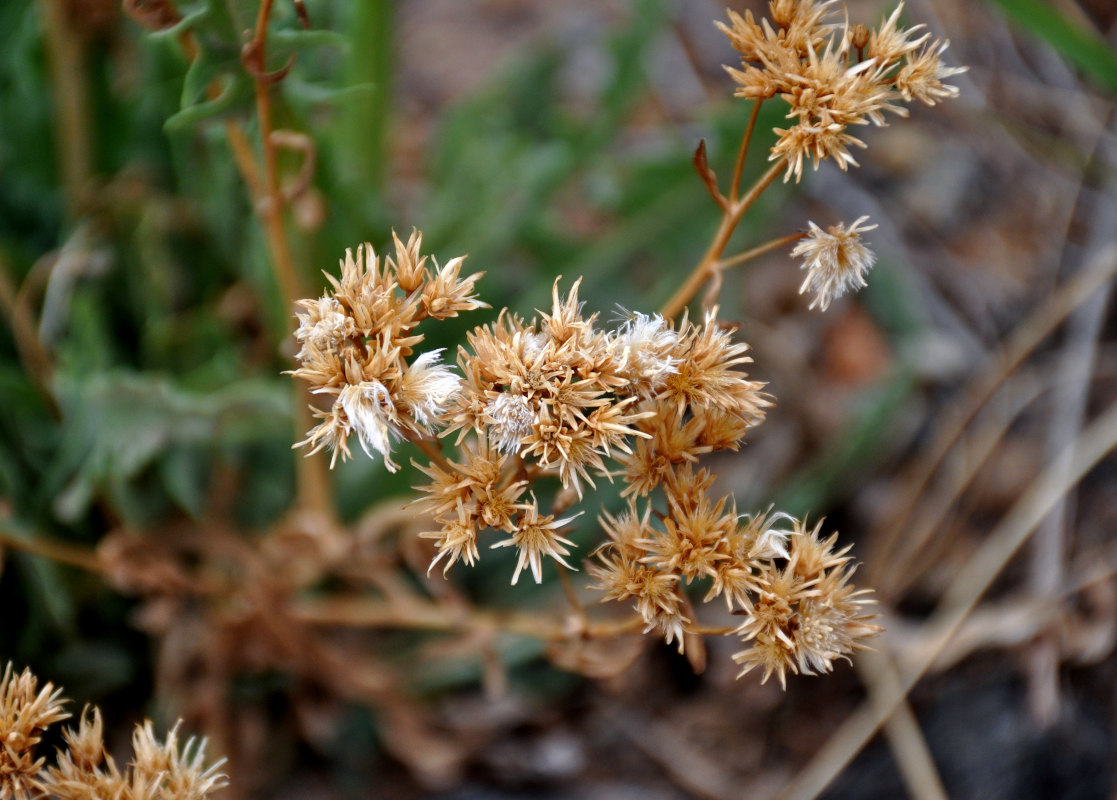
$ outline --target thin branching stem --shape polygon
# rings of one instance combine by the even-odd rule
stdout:
[[[247,47],[247,57],[254,67],[251,71],[254,79],[257,120],[262,158],[262,176],[246,162],[241,168],[250,189],[254,188],[263,194],[257,196],[257,209],[263,218],[268,250],[283,297],[285,310],[292,314],[297,300],[304,295],[293,262],[283,220],[285,200],[280,188],[277,162],[278,154],[273,129],[270,89],[273,82],[265,72],[266,60],[267,28],[274,0],[263,0],[259,8],[253,40]],[[296,461],[297,507],[330,514],[329,485],[323,458],[303,458]],[[296,384],[293,390],[296,431],[304,431],[313,426],[308,387]],[[229,140],[239,165],[244,157],[244,142],[234,133]]]
[[[0,312],[8,318],[20,362],[40,393],[57,415],[58,409],[51,389],[53,370],[53,363],[41,341],[26,296],[26,280],[23,288],[17,290],[6,259],[0,256]]]
[[[806,232],[798,232],[785,236],[776,238],[731,257],[718,262],[717,269],[723,270],[743,264],[769,252],[800,240],[806,236]]]
[[[548,619],[536,613],[492,612],[471,608],[450,608],[432,603],[394,604],[376,600],[333,598],[316,601],[304,601],[292,607],[292,615],[295,620],[311,625],[365,628],[415,629],[433,631],[460,631],[463,627],[480,628],[529,637],[545,641],[568,641],[573,633],[565,620]],[[641,629],[645,623],[638,614],[619,620],[588,624],[576,633],[583,639],[610,638]]]
[[[570,570],[562,565],[557,563],[557,569],[564,594],[573,611],[582,619],[586,619],[586,612],[579,599],[569,575]]]
[[[416,439],[415,444],[422,452],[442,469],[449,472],[456,472],[455,468],[447,458],[442,453],[436,440],[422,439]]]
[[[757,99],[754,103],[744,136],[743,136],[733,174],[729,196],[731,202],[736,202],[739,197],[740,183],[753,132],[757,121],[762,99]]]
[[[40,4],[46,30],[46,41],[51,63],[51,75],[54,86],[53,97],[56,111],[57,151],[61,169],[67,213],[73,220],[79,214],[83,196],[93,171],[93,141],[90,133],[96,129],[91,122],[84,40],[68,17],[67,4],[59,0],[46,0]]]
[[[753,185],[745,196],[732,203],[724,215],[717,231],[706,252],[687,279],[660,311],[665,318],[673,318],[681,312],[713,273],[718,262],[743,216],[763,192],[779,175],[785,167],[785,160],[781,159],[773,164]]]

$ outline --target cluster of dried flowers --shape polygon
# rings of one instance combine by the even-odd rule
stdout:
[[[857,163],[848,148],[867,146],[848,131],[852,125],[885,125],[884,111],[905,117],[908,111],[898,103],[918,99],[929,105],[958,95],[958,89],[942,81],[964,70],[945,66],[940,58],[949,43],[918,34],[923,26],[902,29],[898,23],[903,3],[876,29],[836,21],[836,0],[772,0],[769,4],[771,21],[729,11],[730,26],[717,23],[741,56],[743,69],[726,68],[738,85],[737,96],[761,100],[779,95],[791,106],[787,118],[797,120],[788,129],[776,129],[778,140],[771,153],[771,160],[786,159],[787,176],[801,177],[805,160],[812,160],[816,168],[822,159],[833,159],[842,170]]]
[[[461,258],[428,269],[418,232],[405,244],[395,236],[395,256],[380,259],[367,244],[345,257],[331,294],[303,302],[296,337],[301,344],[295,374],[333,402],[315,413],[322,421],[301,444],[348,458],[347,437],[356,434],[366,451],[379,451],[392,471],[392,440],[418,441],[430,461],[415,465],[429,479],[416,502],[437,524],[421,536],[435,542],[431,565],[475,564],[485,530],[499,532],[489,546],[518,549],[513,584],[526,569],[540,583],[547,558],[570,570],[568,527],[583,511],[564,516],[598,478],[622,480],[626,509],[598,518],[605,538],[587,569],[604,600],[631,600],[643,624],[683,650],[687,635],[700,630],[686,587],[696,581],[706,584],[705,603],[721,597],[742,623],[719,632],[739,635],[749,646],[734,657],[744,673],[762,667],[764,681],[773,674],[826,672],[878,632],[865,591],[853,587],[850,557],[831,537],[784,513],[739,514],[732,496],[713,496],[714,476],[699,461],[713,451],[737,449],[748,431],[763,421],[770,399],[740,367],[751,361],[710,306],[701,322],[626,311],[613,327],[583,313],[576,282],[564,297],[556,279],[550,310],[529,321],[503,310],[494,323],[475,328],[457,354],[458,376],[432,351],[412,357],[424,337],[415,330],[420,322],[486,306],[473,294],[479,274],[460,277]],[[742,69],[728,68],[741,95],[758,103],[778,95],[790,105],[791,127],[777,129],[769,180],[757,182],[756,194],[780,174],[800,180],[804,163],[833,159],[843,171],[856,163],[848,148],[865,144],[849,132],[852,125],[885,125],[884,112],[906,116],[902,102],[917,99],[931,105],[958,93],[943,80],[963,70],[941,64],[945,43],[899,26],[900,6],[874,30],[836,20],[834,0],[770,0],[770,20],[729,12],[730,25],[718,24],[742,56]],[[811,289],[822,311],[848,288],[861,288],[875,258],[860,236],[873,228],[864,216],[850,225],[810,226],[793,251],[808,271],[800,292]],[[725,213],[730,232],[752,199],[737,197],[737,181],[751,131],[750,123],[730,198],[719,193],[712,172],[703,176]],[[443,456],[436,439],[454,434],[458,455]],[[555,493],[546,511],[538,498],[549,482]]]
[[[694,620],[681,584],[706,577],[712,582],[706,600],[720,596],[746,620],[737,631],[753,645],[742,657],[748,672],[760,652],[770,672],[829,670],[832,660],[849,653],[876,630],[861,609],[864,599],[848,585],[847,558],[803,531],[786,515],[740,517],[730,498],[711,498],[712,474],[696,465],[702,455],[738,447],[747,431],[762,421],[770,400],[739,366],[752,360],[711,312],[699,325],[685,317],[676,328],[658,314],[629,313],[615,328],[601,328],[596,314],[585,316],[576,283],[564,298],[555,284],[551,309],[529,322],[505,310],[494,323],[473,329],[458,355],[459,378],[424,354],[404,362],[423,338],[413,330],[428,297],[439,297],[423,279],[404,279],[397,265],[421,264],[416,233],[405,246],[397,237],[395,259],[379,260],[366,244],[356,260],[348,253],[333,294],[303,304],[311,313],[299,315],[300,367],[293,372],[335,399],[305,443],[349,456],[344,437],[352,434],[383,453],[391,469],[389,437],[418,440],[455,434],[460,453],[455,461],[437,454],[419,469],[430,479],[417,502],[440,526],[422,535],[435,541],[433,564],[476,563],[482,531],[499,531],[509,537],[492,542],[491,547],[515,546],[519,555],[512,582],[526,569],[540,582],[546,557],[567,568],[572,543],[562,532],[579,514],[558,518],[599,478],[622,478],[630,508],[619,517],[603,516],[602,527],[610,534],[590,572],[606,599],[632,599],[647,626],[683,647],[683,631]],[[482,305],[470,295],[476,276],[441,283],[456,301],[445,303],[446,314]],[[549,477],[562,486],[546,514],[530,486]],[[652,495],[666,498],[665,512],[653,508]],[[651,525],[653,513],[664,529]]]
[[[133,760],[123,770],[105,750],[100,710],[87,707],[77,728],[63,731],[64,747],[59,747],[55,765],[46,766],[46,758],[35,752],[47,728],[70,717],[60,691],[48,683],[39,690],[38,678],[27,669],[17,675],[9,662],[0,681],[0,797],[21,800],[32,798],[56,798],[60,800],[88,800],[92,798],[111,798],[115,800],[205,800],[227,783],[225,776],[218,771],[221,763],[205,766],[205,740],[190,738],[180,750],[176,724],[163,743],[157,740],[150,721],[136,727],[133,737]]]
[[[786,165],[785,179],[800,179],[807,160],[817,169],[821,161],[831,159],[843,170],[858,165],[849,148],[867,145],[851,133],[852,126],[886,126],[885,112],[905,118],[909,111],[901,104],[919,100],[930,106],[958,95],[958,88],[943,82],[967,68],[946,66],[941,58],[949,43],[922,31],[922,24],[903,29],[899,23],[903,2],[875,30],[839,17],[835,0],[770,0],[769,19],[756,20],[751,13],[728,12],[730,24],[717,23],[741,56],[741,68],[726,67],[738,86],[736,95],[758,101],[778,96],[788,103],[789,128],[776,128],[777,139],[769,158]],[[803,259],[807,274],[800,291],[814,291],[812,306],[825,310],[834,297],[865,285],[864,276],[875,260],[858,235],[876,226],[862,226],[865,216],[848,227],[837,225],[824,230],[811,222],[809,233],[792,254]]]
[[[481,273],[460,277],[462,258],[429,269],[426,257],[420,256],[421,236],[415,232],[406,244],[395,237],[395,256],[380,260],[368,243],[345,255],[339,280],[327,275],[335,291],[316,300],[300,301],[307,313],[298,313],[299,326],[295,335],[301,346],[296,358],[300,366],[291,374],[308,382],[313,392],[335,397],[329,411],[314,410],[321,421],[302,444],[310,444],[312,453],[327,447],[333,454],[331,466],[339,453],[349,458],[348,437],[356,432],[365,452],[380,451],[390,471],[399,469],[391,458],[392,440],[428,438],[461,382],[440,360],[441,350],[429,351],[407,362],[424,337],[414,331],[423,320],[453,318],[460,312],[486,307],[471,294]]]

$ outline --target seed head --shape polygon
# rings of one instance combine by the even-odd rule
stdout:
[[[512,392],[503,392],[490,399],[485,406],[484,415],[489,424],[489,434],[495,445],[501,452],[514,453],[520,450],[523,439],[531,433],[533,426],[537,421],[537,415],[524,395]]]
[[[864,226],[869,217],[863,215],[847,228],[841,223],[830,227],[825,231],[810,221],[810,233],[792,249],[792,256],[804,258],[801,268],[808,271],[800,290],[801,295],[809,289],[816,294],[808,308],[818,307],[825,312],[833,299],[840,296],[849,288],[856,290],[867,286],[864,276],[875,263],[876,256],[861,240],[860,233],[875,229],[876,225]]]
[[[346,385],[341,391],[336,402],[340,405],[353,431],[357,433],[365,453],[371,457],[373,449],[381,453],[390,472],[395,472],[400,467],[391,460],[391,437],[402,438],[398,415],[387,387],[375,380]]]

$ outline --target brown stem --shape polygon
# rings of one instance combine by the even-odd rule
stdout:
[[[245,160],[244,142],[234,129],[229,141],[250,189],[256,186],[258,211],[263,218],[268,250],[283,296],[285,309],[292,314],[296,302],[303,294],[291,255],[283,219],[285,204],[279,181],[276,142],[273,136],[270,89],[276,78],[265,72],[267,29],[274,0],[262,0],[258,13],[253,40],[245,47],[245,60],[250,62],[249,71],[254,78],[257,119],[262,157],[262,182],[257,169],[247,167],[251,161]],[[323,458],[305,458],[296,460],[297,507],[330,514],[329,485]],[[308,406],[310,398],[308,387],[297,384],[293,387],[297,431],[301,434],[312,426],[312,416]]]
[[[0,548],[5,548],[45,558],[91,572],[98,573],[104,571],[94,551],[84,547],[60,542],[54,542],[40,538],[30,540],[21,538],[0,526]]]
[[[42,396],[57,414],[58,410],[51,389],[53,367],[52,362],[39,337],[25,291],[16,289],[5,260],[0,256],[0,310],[8,317],[20,362]],[[26,280],[23,288],[28,287]]]
[[[804,231],[774,239],[745,251],[727,259],[721,260],[716,267],[721,270],[737,266],[783,246],[798,241],[807,235]]]
[[[684,628],[687,633],[708,636],[721,636],[733,634],[738,629],[734,627],[690,625]]]
[[[277,149],[272,138],[273,126],[271,112],[270,83],[263,71],[263,66],[266,61],[266,46],[267,26],[274,0],[262,0],[258,14],[254,40],[250,43],[251,57],[256,63],[255,97],[261,149],[263,160],[263,191],[261,212],[265,223],[269,251],[281,286],[287,307],[291,309],[297,299],[303,296],[291,256],[283,222],[284,201],[280,189],[277,164]]]
[[[86,81],[85,46],[80,33],[67,17],[66,4],[59,0],[46,0],[41,4],[51,65],[52,81],[54,85],[53,98],[58,120],[56,145],[61,168],[67,211],[71,218],[76,216],[81,204],[82,195],[92,173],[93,166],[90,113]]]
[[[704,311],[708,311],[715,306],[717,298],[722,286],[722,278],[724,271],[728,268],[739,265],[770,251],[805,237],[806,233],[800,232],[783,237],[778,238],[743,252],[729,259],[718,261],[711,266],[709,284],[703,297],[702,306]]]
[[[713,272],[732,235],[743,216],[761,194],[778,176],[785,166],[785,159],[779,159],[756,182],[745,196],[731,204],[729,210],[724,214],[720,225],[708,249],[685,282],[668,302],[661,308],[660,313],[667,319],[673,318],[686,306]]]
[[[431,603],[392,604],[361,598],[330,598],[317,601],[301,601],[292,606],[291,615],[295,620],[312,625],[450,631],[460,630],[463,626],[493,629],[546,641],[568,640],[571,635],[568,624],[562,620],[551,620],[534,613],[492,612],[475,609],[450,609]],[[617,621],[605,621],[588,625],[578,633],[581,637],[594,639],[609,638],[640,629],[644,623],[641,617],[636,615]]]
[[[417,439],[413,441],[424,454],[445,471],[452,472],[456,472],[455,468],[441,452],[437,441],[426,439]]]
[[[570,570],[557,563],[557,569],[564,593],[568,602],[576,614],[584,621],[586,620],[586,613],[580,601],[577,596],[575,589],[569,575]]]
[[[743,137],[733,175],[729,198],[735,203],[739,196],[740,183],[747,154],[755,126],[757,121],[762,99],[758,98],[754,103],[747,126],[746,131]]]

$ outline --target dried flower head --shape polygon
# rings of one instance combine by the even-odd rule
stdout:
[[[885,112],[905,117],[908,111],[900,104],[917,98],[929,104],[957,95],[957,89],[941,81],[964,70],[943,66],[941,59],[947,43],[938,41],[926,46],[927,34],[917,36],[922,26],[903,29],[898,22],[903,3],[874,30],[838,19],[835,3],[810,0],[773,0],[769,4],[771,21],[729,11],[729,25],[717,23],[741,56],[741,69],[726,67],[737,85],[736,95],[758,101],[780,95],[789,105],[788,119],[795,121],[788,127],[775,129],[778,139],[771,152],[771,160],[786,164],[785,181],[793,176],[798,182],[808,161],[816,169],[823,160],[831,159],[842,169],[858,165],[849,148],[863,148],[866,144],[850,132],[851,125],[885,125]]]
[[[45,758],[33,753],[45,730],[68,717],[60,691],[48,683],[40,690],[37,678],[27,669],[17,676],[9,662],[0,681],[0,798],[11,800],[48,797],[65,800],[205,800],[227,783],[226,777],[218,771],[222,762],[205,766],[205,741],[191,738],[179,752],[176,723],[164,744],[157,743],[149,720],[137,728],[133,739],[135,757],[130,769],[121,770],[104,748],[102,715],[98,709],[87,707],[81,716],[77,730],[63,731],[64,746],[59,748],[55,764],[44,768]]]
[[[327,276],[334,290],[320,299],[299,301],[307,313],[299,313],[296,338],[302,345],[296,357],[298,367],[290,373],[308,383],[313,394],[332,399],[328,408],[313,408],[314,416],[321,421],[297,446],[310,445],[309,455],[326,448],[332,452],[331,463],[350,457],[348,438],[355,433],[367,455],[378,452],[391,472],[399,468],[391,457],[393,442],[430,437],[459,390],[462,380],[441,362],[441,349],[412,356],[424,337],[415,330],[427,318],[445,319],[464,311],[487,307],[472,293],[481,273],[461,277],[462,258],[455,258],[442,267],[421,253],[422,235],[414,230],[406,243],[393,233],[395,255],[381,259],[368,243],[346,253],[340,264],[340,278]]]
[[[145,721],[143,725],[136,727],[133,736],[132,786],[136,789],[141,787],[160,799],[175,800],[202,800],[227,783],[225,775],[219,772],[223,761],[205,766],[206,739],[189,738],[180,749],[178,741],[179,722],[169,731],[165,740],[161,742],[156,738],[151,721]],[[135,796],[142,797],[149,796],[135,791]]]
[[[863,642],[881,630],[872,621],[876,615],[865,612],[864,606],[872,603],[866,590],[858,590],[849,582],[853,573],[845,550],[834,552],[835,534],[824,541],[819,538],[821,521],[808,531],[805,521],[796,521],[789,542],[789,554],[782,567],[773,563],[758,575],[757,597],[749,603],[743,624],[736,631],[751,647],[734,655],[743,675],[757,668],[763,669],[762,683],[775,673],[784,686],[787,672],[813,674],[832,671],[833,662],[867,646]]]
[[[861,233],[876,229],[877,225],[863,225],[869,218],[863,215],[847,228],[841,222],[824,230],[810,221],[810,233],[792,249],[792,256],[803,259],[802,269],[806,270],[807,274],[800,288],[800,294],[810,289],[815,295],[809,307],[813,309],[817,306],[824,312],[833,299],[840,296],[848,289],[858,290],[866,285],[865,275],[875,263],[875,255],[861,240]]]
[[[484,537],[500,530],[489,548],[516,548],[513,585],[526,570],[541,583],[547,558],[569,570],[574,546],[565,529],[585,512],[566,513],[599,478],[620,479],[628,510],[599,518],[608,541],[595,550],[586,570],[605,600],[631,601],[643,627],[683,651],[695,623],[688,588],[701,583],[706,601],[723,598],[729,610],[747,618],[738,632],[753,646],[737,657],[745,672],[759,665],[771,673],[826,671],[876,630],[860,610],[864,594],[851,588],[846,555],[784,513],[738,514],[732,495],[713,495],[714,475],[699,462],[710,452],[738,449],[749,430],[762,422],[772,400],[743,369],[752,358],[712,307],[697,323],[686,314],[676,325],[662,315],[626,311],[614,327],[603,326],[579,298],[579,280],[564,295],[556,279],[548,308],[529,321],[503,309],[493,322],[473,328],[456,356],[460,377],[441,363],[441,350],[416,355],[419,321],[462,311],[474,279],[458,279],[459,260],[436,272],[425,269],[417,232],[405,246],[397,237],[395,257],[380,261],[368,246],[346,256],[332,295],[305,303],[299,319],[300,365],[293,373],[333,401],[305,443],[348,456],[348,438],[355,433],[366,452],[380,454],[390,470],[394,442],[422,437],[455,438],[456,455],[434,453],[427,464],[412,463],[429,479],[414,502],[433,523],[419,537],[433,542],[430,569],[478,562]],[[736,42],[743,51],[777,53],[790,48],[808,63],[793,95],[802,108],[816,107],[827,82],[843,71],[836,50],[816,51],[829,30],[821,21],[829,4],[778,0],[772,7],[783,21],[778,32],[765,22],[761,38]],[[815,226],[796,252],[809,260],[809,277],[824,305],[848,283],[859,283],[873,258],[858,240],[865,219],[824,232]],[[549,514],[541,510],[534,488],[538,480],[559,483]],[[886,29],[892,49],[910,50]],[[873,121],[878,111],[865,107],[856,112]],[[852,93],[846,108],[858,109]]]
[[[63,708],[64,701],[61,697],[61,690],[48,683],[39,689],[37,677],[27,669],[17,675],[9,661],[0,680],[0,797],[10,797],[16,800],[37,796],[41,785],[39,774],[45,759],[36,755],[35,748],[40,743],[43,732],[53,724],[71,716]]]

